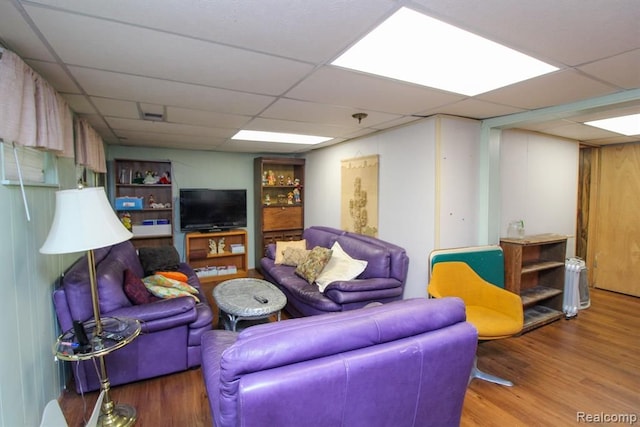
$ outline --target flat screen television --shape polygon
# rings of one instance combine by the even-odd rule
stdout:
[[[246,189],[211,189],[197,188],[195,189],[180,189],[179,195],[180,211],[180,227],[182,232],[198,231],[202,232],[247,227],[247,202]]]

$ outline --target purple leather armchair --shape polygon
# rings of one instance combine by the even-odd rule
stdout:
[[[201,361],[200,343],[203,333],[212,329],[213,314],[204,295],[200,294],[200,303],[189,297],[162,300],[142,305],[133,305],[127,297],[123,289],[124,273],[127,268],[140,278],[145,274],[132,242],[126,241],[117,245],[94,250],[101,317],[126,317],[138,319],[142,324],[142,332],[132,343],[106,356],[105,360],[111,385],[122,384],[176,372],[199,366]],[[62,279],[61,286],[55,290],[53,296],[56,313],[62,331],[72,329],[74,320],[84,321],[93,318],[87,258],[83,256],[71,266]],[[77,392],[93,391],[101,387],[94,364],[90,361],[84,361],[73,369]],[[188,276],[188,283],[200,290],[199,280],[191,267],[183,262],[178,269]]]
[[[348,426],[353,427],[458,426],[466,390],[476,351],[477,330],[465,320],[465,306],[459,298],[445,298],[436,300],[411,299],[344,312],[289,320],[250,327],[238,334],[228,331],[214,330],[204,334],[202,344],[202,371],[215,427],[261,427],[265,426],[292,427]]]
[[[304,230],[303,235],[308,249],[318,246],[330,248],[336,240],[351,257],[368,261],[366,269],[355,280],[331,282],[322,293],[316,284],[311,284],[295,274],[295,267],[275,263],[275,244],[270,244],[267,249],[267,255],[260,260],[261,271],[268,281],[278,286],[287,297],[287,311],[291,316],[298,317],[341,311],[345,311],[363,307],[372,302],[385,303],[401,299],[408,271],[409,259],[404,249],[388,242],[372,237],[321,226],[313,226]]]

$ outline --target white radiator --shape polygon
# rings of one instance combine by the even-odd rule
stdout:
[[[579,258],[568,258],[565,264],[565,280],[563,300],[563,311],[566,318],[571,318],[575,317],[580,309],[588,308],[590,304],[590,300],[587,279],[587,269],[584,261]]]

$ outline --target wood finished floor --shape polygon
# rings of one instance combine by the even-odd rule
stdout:
[[[465,398],[461,426],[566,426],[582,424],[577,418],[580,411],[589,414],[635,414],[640,417],[640,299],[600,290],[591,290],[592,302],[591,308],[581,311],[576,319],[558,321],[520,336],[498,341],[481,343],[479,350],[479,368],[489,372],[515,381],[515,387],[505,387],[477,380],[472,381]],[[138,416],[137,427],[189,427],[212,426],[212,421],[200,369],[112,388],[112,397],[118,402],[131,404],[137,408]],[[60,402],[70,427],[83,426],[83,412],[89,415],[98,392],[85,395],[86,410],[82,398],[73,391],[65,391]]]

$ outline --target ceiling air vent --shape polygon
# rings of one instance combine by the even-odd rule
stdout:
[[[143,119],[146,120],[152,121],[156,121],[161,122],[159,121],[164,121],[164,115],[160,113],[155,113],[143,112]]]

